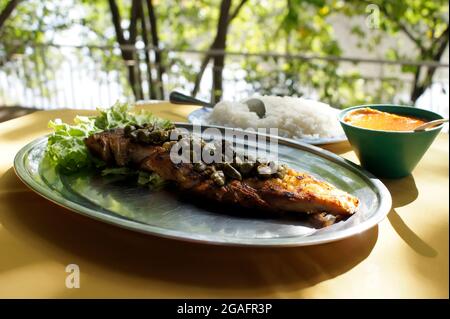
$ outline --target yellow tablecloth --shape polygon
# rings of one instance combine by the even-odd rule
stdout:
[[[35,113],[0,124],[0,297],[211,297],[264,297],[315,298],[428,297],[449,298],[449,206],[448,135],[440,134],[411,176],[398,180],[384,181],[393,196],[393,208],[388,217],[379,226],[351,238],[325,245],[295,248],[237,248],[188,243],[138,234],[86,218],[55,205],[29,190],[15,175],[12,166],[14,155],[25,144],[46,133],[48,120],[59,117],[66,121],[83,112],[70,110],[60,110]],[[160,104],[149,106],[157,115],[182,122],[194,107]],[[81,274],[80,289],[68,289],[65,285],[66,275],[65,269],[68,264],[79,264]],[[347,143],[325,147],[355,162],[355,156]]]

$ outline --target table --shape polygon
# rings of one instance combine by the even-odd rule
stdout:
[[[131,232],[84,217],[53,204],[31,191],[16,177],[12,167],[14,155],[25,144],[48,132],[47,123],[50,119],[59,118],[69,122],[76,114],[91,114],[92,111],[57,110],[38,112],[0,124],[0,297],[76,298],[111,297],[142,298],[146,297],[175,298],[229,297],[340,298],[449,298],[449,164],[448,134],[440,134],[411,176],[397,180],[383,180],[393,196],[393,208],[386,219],[376,227],[351,238],[318,246],[291,248],[243,248],[210,246],[160,238]],[[182,122],[195,107],[161,103],[148,106],[156,115]],[[67,289],[65,283],[67,275],[66,266],[70,264],[77,264],[80,269],[80,289]],[[324,147],[357,163],[356,158],[347,142]]]

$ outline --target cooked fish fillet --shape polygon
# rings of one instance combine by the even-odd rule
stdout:
[[[113,165],[134,167],[146,171],[155,172],[165,179],[175,182],[181,190],[191,192],[218,202],[234,204],[250,208],[256,208],[273,211],[283,211],[305,213],[316,213],[316,220],[323,220],[324,224],[335,222],[335,218],[324,218],[324,213],[334,215],[344,219],[356,211],[358,204],[358,199],[328,183],[317,179],[310,175],[298,172],[288,168],[283,178],[271,178],[263,180],[256,177],[245,178],[241,180],[234,179],[219,187],[215,182],[196,171],[191,163],[184,163],[174,164],[170,158],[170,152],[162,146],[141,144],[126,136],[123,129],[118,129],[94,134],[85,140],[86,145],[93,155]]]

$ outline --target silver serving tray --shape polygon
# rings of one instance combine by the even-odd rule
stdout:
[[[360,201],[358,212],[347,220],[322,229],[316,229],[308,225],[296,215],[265,215],[257,211],[241,210],[221,205],[208,204],[185,197],[172,189],[153,191],[126,181],[116,181],[99,176],[98,172],[82,172],[71,175],[60,174],[44,157],[47,137],[41,137],[22,148],[15,157],[14,166],[16,173],[22,181],[41,196],[79,214],[127,229],[168,238],[213,244],[247,246],[298,246],[319,244],[339,240],[362,232],[378,224],[387,214],[391,207],[391,197],[387,189],[380,181],[351,162],[336,155],[313,146],[278,137],[272,137],[278,140],[279,160],[295,169],[308,172],[321,179],[325,180],[358,197]],[[177,123],[177,126],[192,129],[192,124]]]

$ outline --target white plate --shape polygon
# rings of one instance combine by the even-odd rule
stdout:
[[[205,126],[203,125],[208,125],[206,119],[212,111],[210,108],[201,108],[191,112],[188,116],[188,121],[193,124],[200,125]],[[321,138],[311,139],[305,138],[301,139],[295,138],[293,140],[313,145],[320,145],[336,143],[347,141],[347,137],[343,134],[338,136],[330,138]],[[216,127],[222,127],[224,126],[219,126],[213,125]]]

